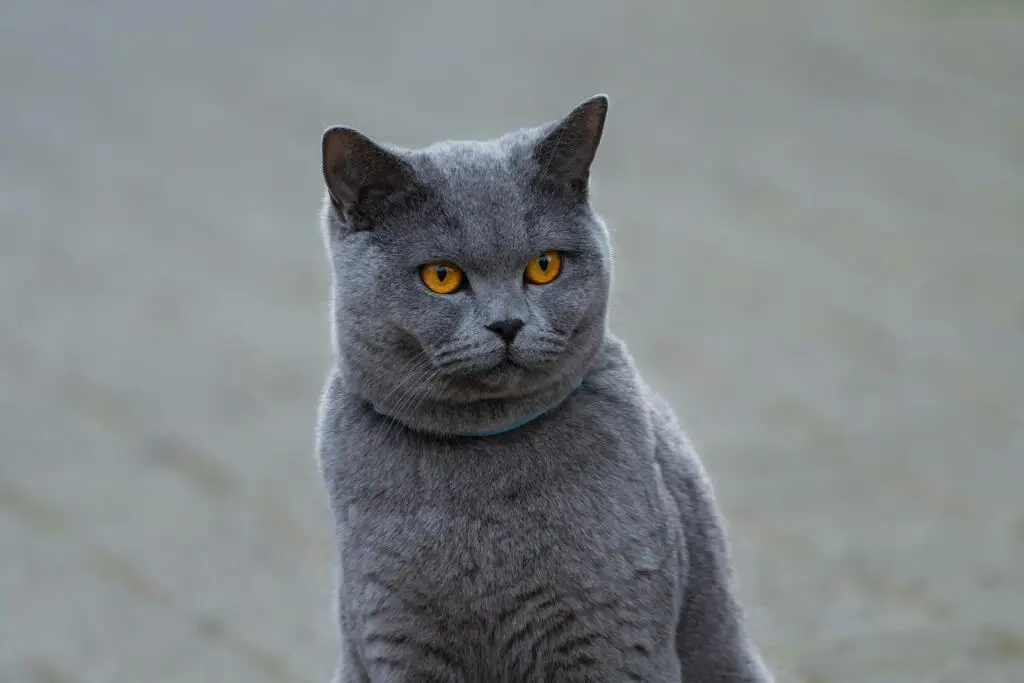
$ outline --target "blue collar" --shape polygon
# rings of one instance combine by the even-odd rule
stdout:
[[[519,428],[533,421],[548,411],[544,411],[538,414],[530,416],[511,425],[505,427],[487,431],[475,432],[460,432],[455,435],[459,437],[486,437],[495,436],[507,433]]]
[[[581,378],[573,387],[569,394],[561,401],[538,412],[516,422],[508,426],[486,431],[474,432],[459,432],[453,436],[467,438],[488,437],[501,435],[518,429],[532,422],[550,412],[563,403],[582,385],[583,381]],[[382,411],[374,404],[373,408],[379,414],[394,420],[394,418]]]

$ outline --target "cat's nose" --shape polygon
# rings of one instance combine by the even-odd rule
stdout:
[[[497,321],[486,326],[486,328],[499,336],[507,343],[511,343],[524,325],[524,321],[520,319],[516,318]]]

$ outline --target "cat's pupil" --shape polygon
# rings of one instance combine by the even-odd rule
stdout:
[[[547,255],[543,255],[539,257],[538,262],[539,267],[544,271],[548,270],[550,263],[550,259]]]
[[[448,273],[448,269],[444,266],[438,266],[436,270],[436,275],[439,282],[443,282],[447,277]]]

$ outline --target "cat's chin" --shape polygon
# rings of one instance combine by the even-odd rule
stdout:
[[[519,385],[528,373],[527,369],[523,367],[509,356],[505,356],[489,368],[472,374],[466,377],[470,385],[478,388],[483,392],[490,394],[504,394]]]

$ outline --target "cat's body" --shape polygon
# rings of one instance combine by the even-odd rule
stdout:
[[[331,197],[325,213],[325,235],[334,266],[337,364],[328,380],[321,409],[318,449],[336,523],[341,561],[338,594],[343,648],[337,679],[341,683],[389,682],[518,683],[526,681],[692,683],[771,681],[744,629],[732,582],[726,544],[707,477],[667,407],[643,385],[623,345],[604,329],[611,264],[606,231],[586,199],[586,177],[604,122],[605,100],[596,97],[555,127],[520,132],[491,143],[456,143],[421,152],[385,151],[352,131],[329,132],[325,139],[325,172]],[[442,261],[463,274],[467,286],[444,294],[425,289],[421,265]],[[539,285],[521,274],[532,256],[550,250],[561,253],[556,279]]]

